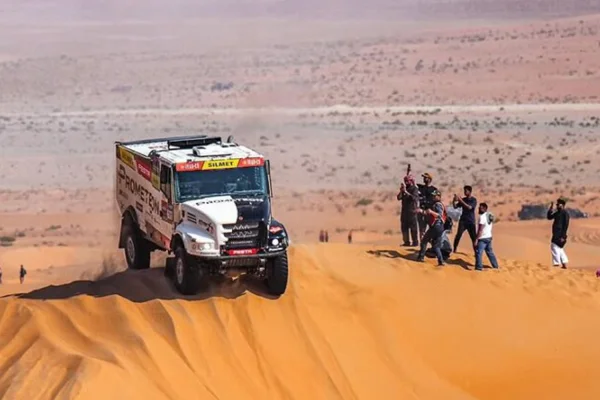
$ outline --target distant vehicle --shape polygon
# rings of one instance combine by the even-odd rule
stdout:
[[[246,274],[264,281],[269,293],[278,296],[285,292],[288,279],[288,264],[287,249],[291,241],[284,225],[273,218],[271,210],[272,190],[269,161],[262,155],[246,147],[234,143],[231,136],[224,144],[220,137],[192,136],[154,139],[125,142],[116,142],[116,202],[121,215],[121,227],[118,247],[123,248],[128,267],[132,269],[145,269],[150,267],[150,253],[156,250],[166,251],[175,257],[167,259],[166,275],[172,277],[178,291],[186,295],[197,293],[211,276],[235,276]]]
[[[548,206],[543,204],[537,204],[533,205],[522,205],[521,209],[518,213],[518,219],[523,220],[546,219],[547,216]],[[572,218],[588,218],[588,214],[577,209],[566,208],[566,210]]]

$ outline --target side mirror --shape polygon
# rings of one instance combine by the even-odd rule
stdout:
[[[265,160],[265,166],[267,177],[267,181],[269,196],[271,199],[273,196],[273,191],[271,178],[270,167],[270,160]]]

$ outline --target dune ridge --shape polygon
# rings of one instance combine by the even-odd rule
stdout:
[[[600,385],[591,373],[600,351],[592,342],[600,331],[600,323],[588,318],[590,310],[599,310],[598,282],[582,272],[550,270],[531,263],[504,261],[502,271],[464,272],[468,260],[459,258],[452,267],[444,270],[406,260],[410,253],[377,247],[330,244],[326,245],[298,245],[291,249],[292,273],[289,292],[278,300],[266,298],[255,285],[239,281],[215,286],[209,293],[183,300],[161,277],[162,269],[122,272],[100,281],[78,281],[0,299],[0,336],[7,345],[0,350],[0,398],[129,398],[133,399],[200,398],[215,399],[256,398],[289,399],[328,398],[366,399],[371,398],[443,399],[547,398],[585,398],[600,393]]]

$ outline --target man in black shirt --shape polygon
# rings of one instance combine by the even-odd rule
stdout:
[[[461,198],[457,195],[454,195],[453,203],[453,207],[462,209],[462,213],[460,219],[456,235],[454,241],[454,252],[456,252],[462,236],[465,230],[467,231],[471,239],[473,248],[474,248],[477,234],[475,214],[475,211],[477,207],[477,200],[472,194],[472,187],[467,184],[464,188],[464,196],[466,197]]]
[[[434,198],[433,193],[437,191],[436,187],[432,185],[432,175],[429,173],[425,173],[422,175],[424,183],[417,185],[419,190],[419,201],[420,209],[425,210],[431,209],[431,208],[435,202]],[[418,215],[418,219],[420,235],[421,241],[428,227],[427,221],[426,214],[420,213]]]
[[[419,244],[418,228],[417,215],[417,211],[419,207],[419,192],[414,180],[409,174],[404,179],[404,183],[401,185],[400,190],[397,196],[397,200],[401,201],[401,229],[403,237],[403,246],[410,246],[412,241],[412,246],[418,246]]]
[[[566,245],[568,226],[569,228],[570,217],[568,213],[565,209],[566,201],[563,197],[557,200],[556,212],[553,208],[555,204],[551,203],[547,213],[547,220],[553,220],[551,244],[552,262],[555,267],[562,265],[563,270],[567,268],[568,258],[563,247]]]

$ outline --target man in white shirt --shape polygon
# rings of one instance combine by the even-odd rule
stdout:
[[[483,270],[482,259],[483,252],[485,252],[494,270],[498,268],[498,263],[492,247],[492,237],[493,215],[488,212],[488,205],[482,202],[479,206],[479,217],[477,237],[475,242],[476,254],[475,270],[479,271]]]

